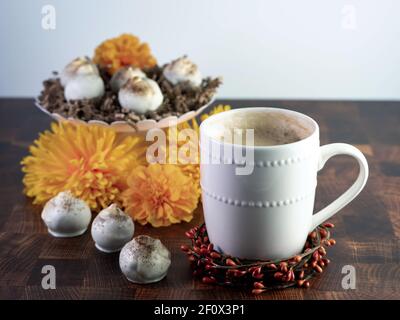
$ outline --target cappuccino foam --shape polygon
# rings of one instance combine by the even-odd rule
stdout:
[[[242,112],[233,113],[228,117],[221,119],[211,127],[212,137],[222,142],[233,143],[247,145],[251,145],[246,139],[246,130],[250,129],[254,129],[254,146],[272,146],[293,143],[304,139],[311,135],[313,129],[304,119],[278,111],[256,111],[246,112],[244,108]],[[234,139],[235,132],[242,132],[242,141],[238,141]]]

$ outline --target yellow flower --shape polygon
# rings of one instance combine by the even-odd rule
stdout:
[[[30,148],[31,155],[25,157],[22,162],[24,175],[23,181],[26,195],[34,198],[34,204],[42,204],[62,191],[69,190],[76,196],[87,202],[90,207],[96,210],[107,207],[110,203],[115,201],[119,193],[125,189],[127,172],[139,162],[138,147],[139,138],[129,137],[120,140],[113,129],[92,125],[77,125],[66,122],[57,124],[53,123],[50,131],[43,132]]]
[[[209,117],[215,114],[217,114],[226,111],[231,110],[231,106],[229,105],[225,105],[221,104],[216,106],[208,113],[202,114],[200,117],[201,121],[203,121]]]
[[[196,194],[200,197],[201,192],[200,185],[200,158],[198,141],[194,141],[190,139],[186,141],[177,141],[177,149],[178,153],[176,159],[177,159],[177,163],[182,172],[190,178],[192,182],[196,187]],[[196,136],[198,140],[198,130],[194,127],[192,122],[192,127],[188,122],[184,122],[179,124],[177,128],[177,135],[181,131],[186,129],[190,129],[195,130]],[[185,163],[185,159],[190,159],[190,163]],[[184,158],[181,157],[182,154],[185,154]]]
[[[198,159],[197,164],[187,164],[181,165],[183,172],[187,175],[195,182],[196,186],[196,190],[200,197],[201,192],[200,181],[200,151],[197,145],[198,155]],[[203,121],[212,115],[222,112],[227,111],[231,109],[231,105],[224,105],[220,104],[213,108],[209,113],[205,113],[200,116],[201,121]],[[198,137],[199,139],[199,125],[194,117],[190,123],[186,122],[179,126],[178,125],[178,130],[181,130],[185,128],[191,128],[196,131]],[[178,144],[178,148],[183,146]],[[190,145],[190,148],[193,148],[193,145]]]
[[[197,206],[198,200],[194,183],[175,165],[151,164],[147,166],[139,166],[132,171],[127,180],[128,188],[120,195],[126,212],[142,225],[149,223],[155,227],[166,226],[183,221],[189,222],[193,217],[193,212]]]
[[[198,141],[189,139],[185,141],[178,140],[178,136],[182,130],[189,129],[194,130],[195,138],[198,139],[198,131],[187,122],[183,122],[176,127],[165,129],[166,141],[166,145],[164,146],[160,145],[157,155],[160,153],[164,154],[166,158],[154,159],[155,155],[149,154],[147,160],[151,163],[155,163],[159,160],[164,161],[160,163],[172,164],[178,167],[184,174],[190,178],[192,182],[196,187],[196,193],[199,197],[201,193],[200,186],[200,174]],[[172,150],[174,154],[170,154]],[[170,146],[175,146],[176,143],[176,148]]]
[[[168,128],[165,130],[167,141],[166,149],[162,151],[166,154],[166,163],[170,164],[171,156],[169,153],[170,149],[169,147],[171,135],[172,130],[172,136],[176,135],[175,136],[177,147],[177,154],[174,158],[177,162],[175,165],[179,167],[182,172],[191,179],[192,183],[195,185],[196,193],[200,199],[201,192],[200,183],[200,155],[200,151],[198,145],[198,141],[179,141],[178,138],[179,132],[186,129],[193,129],[199,139],[199,125],[196,119],[194,117],[189,123],[189,121],[181,123],[174,129]],[[224,105],[220,104],[213,108],[210,113],[206,113],[200,116],[202,121],[214,114],[226,111],[231,109],[231,105]],[[190,156],[195,157],[191,163],[184,164],[180,156],[182,153],[184,147],[188,157]]]
[[[106,68],[109,74],[112,74],[122,67],[131,65],[143,69],[153,67],[156,63],[156,59],[152,56],[150,48],[147,43],[141,43],[138,37],[130,34],[123,34],[118,37],[106,40],[95,49],[94,62]]]

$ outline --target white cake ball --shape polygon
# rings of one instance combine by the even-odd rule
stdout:
[[[41,216],[47,227],[50,234],[56,237],[72,237],[80,235],[86,231],[91,219],[91,212],[89,206],[82,200],[75,197],[68,191],[64,192],[61,192],[55,197],[49,200],[44,207]]]
[[[196,64],[192,62],[185,56],[173,61],[164,68],[163,74],[168,81],[175,85],[181,83],[187,82],[190,86],[195,87],[199,87],[202,82],[202,76]]]
[[[120,267],[123,273],[129,281],[142,284],[151,283],[159,281],[165,277],[171,264],[170,253],[166,247],[162,244],[160,240],[144,235],[140,235],[129,242],[124,246],[120,253],[119,261]]]
[[[89,74],[85,75],[81,75],[74,78],[69,81],[66,86],[64,93],[66,100],[70,101],[71,100],[96,99],[102,97],[104,94],[105,89],[104,87],[104,83],[101,77],[97,75],[93,74]]]
[[[126,243],[132,239],[134,232],[134,223],[131,217],[126,214],[114,204],[113,204],[99,212],[92,224],[91,231],[92,237],[95,242],[95,246],[101,251],[106,252],[115,252],[120,250]]]
[[[133,111],[139,114],[147,113],[145,112],[149,111],[154,111],[162,104],[163,100],[163,96],[160,88],[157,83],[153,80],[146,78],[135,77],[128,80],[125,84],[120,90],[118,96],[119,102],[122,107]]]
[[[111,87],[114,92],[118,92],[123,85],[130,79],[137,77],[142,78],[146,78],[146,74],[138,68],[135,68],[131,66],[127,67],[125,67],[118,70],[112,77],[110,83]]]
[[[63,87],[65,87],[69,81],[77,76],[83,72],[84,73],[88,73],[88,72],[92,74],[99,75],[99,72],[97,66],[87,57],[78,57],[72,61],[67,65],[65,67],[61,73],[60,76],[60,80]]]

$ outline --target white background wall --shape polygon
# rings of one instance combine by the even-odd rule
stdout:
[[[400,1],[392,0],[300,0],[263,1],[201,0],[138,1],[134,0],[44,0],[0,0],[0,96],[36,96],[41,88],[41,81],[50,75],[52,70],[59,70],[69,61],[79,55],[92,55],[94,48],[104,39],[118,35],[123,32],[132,32],[148,42],[159,62],[163,63],[187,53],[200,67],[205,75],[223,75],[225,84],[220,91],[219,97],[342,99],[400,99]],[[56,8],[56,30],[43,30],[41,8],[48,3]]]

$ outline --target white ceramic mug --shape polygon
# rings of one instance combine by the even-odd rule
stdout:
[[[364,187],[368,176],[368,164],[363,154],[355,147],[342,143],[336,143],[320,146],[318,124],[311,118],[303,114],[289,110],[273,108],[243,108],[224,112],[210,117],[201,123],[200,130],[201,167],[201,178],[202,198],[205,220],[210,240],[217,250],[240,258],[251,259],[278,259],[290,257],[302,251],[308,234],[315,228],[332,216],[355,198]],[[273,112],[296,118],[309,128],[310,134],[305,138],[297,142],[272,146],[248,146],[223,142],[215,137],[215,128],[220,122],[240,113],[245,116],[253,112]],[[357,160],[360,168],[358,177],[352,186],[337,199],[320,211],[313,214],[315,191],[317,183],[317,172],[322,169],[326,161],[334,155],[349,155]],[[253,152],[254,158],[251,164],[255,167],[250,175],[237,175],[237,166],[244,166],[242,161],[236,161],[234,155],[237,148],[242,152],[244,147],[244,152]]]

